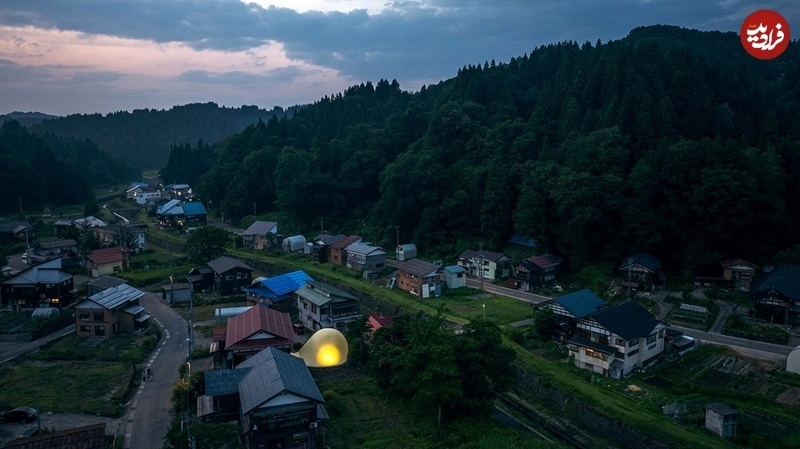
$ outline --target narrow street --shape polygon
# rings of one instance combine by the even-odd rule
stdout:
[[[155,295],[148,293],[141,300],[141,304],[161,326],[162,330],[162,341],[146,363],[145,370],[148,366],[153,372],[153,378],[141,383],[131,402],[126,421],[121,428],[125,433],[125,449],[151,449],[163,447],[165,437],[173,418],[172,394],[173,387],[178,379],[178,367],[187,361],[186,342],[188,333],[187,322],[176,312],[161,301]]]

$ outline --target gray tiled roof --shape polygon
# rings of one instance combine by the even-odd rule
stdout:
[[[232,370],[223,370],[209,371],[205,373],[205,387],[206,395],[211,396],[217,396],[233,394],[237,394],[239,390],[239,383],[244,376],[249,372],[251,368],[240,368]]]
[[[224,273],[234,268],[242,268],[248,270],[253,271],[253,269],[243,262],[237,259],[225,256],[222,256],[207,263],[207,265],[216,273]]]
[[[237,368],[252,368],[239,383],[239,393],[243,414],[246,414],[278,395],[286,392],[318,403],[325,402],[303,359],[274,348],[267,348],[240,364]]]
[[[265,235],[277,226],[277,222],[263,221],[256,221],[246,229],[243,233],[244,236],[261,235]]]
[[[440,266],[429,262],[418,259],[414,259],[409,261],[404,262],[399,268],[400,271],[404,272],[420,277],[422,277],[439,270]]]
[[[505,254],[489,251],[482,251],[466,250],[460,255],[460,259],[469,259],[480,260],[482,253],[482,259],[497,262],[504,257],[508,258]]]
[[[629,301],[600,311],[590,316],[608,330],[613,333],[627,340],[649,336],[660,323],[652,314],[637,303],[633,301]]]

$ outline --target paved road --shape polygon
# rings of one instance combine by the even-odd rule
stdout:
[[[178,369],[181,364],[186,363],[187,357],[186,349],[187,323],[179,314],[159,300],[157,296],[148,293],[139,301],[162,327],[163,339],[146,364],[154,373],[154,378],[141,384],[131,404],[128,414],[128,421],[125,427],[125,449],[151,449],[163,447],[165,436],[172,421],[173,411],[171,400],[173,387],[178,379]]]
[[[745,356],[784,363],[788,354],[794,349],[793,347],[739,338],[726,335],[701,331],[694,329],[674,325],[670,327],[681,331],[703,342],[708,342],[730,347]]]
[[[552,298],[523,291],[495,285],[488,281],[483,281],[483,290],[487,292],[510,297],[524,301],[533,304],[539,304],[552,299]],[[467,279],[467,286],[471,288],[480,289],[481,285],[480,281],[475,279]]]
[[[23,343],[4,343],[0,344],[0,363],[5,363],[21,355],[34,350],[54,340],[75,332],[75,325],[73,324],[60,331],[52,333],[34,341]]]

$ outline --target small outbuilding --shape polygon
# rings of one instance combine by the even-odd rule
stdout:
[[[191,300],[192,290],[190,283],[174,283],[172,284],[168,284],[162,285],[162,298],[166,303],[170,305],[189,302]]]
[[[448,266],[443,269],[443,276],[446,287],[453,289],[467,286],[466,280],[467,280],[466,269],[459,265],[451,265],[453,266]]]
[[[739,412],[723,403],[706,404],[705,427],[710,431],[723,438],[732,438],[736,436],[736,429]]]
[[[286,252],[290,252],[303,251],[306,246],[306,240],[304,236],[300,235],[296,235],[285,238],[282,242],[282,249]]]
[[[396,253],[396,257],[398,261],[407,261],[417,257],[417,247],[412,243],[408,244],[404,244],[397,247]]]

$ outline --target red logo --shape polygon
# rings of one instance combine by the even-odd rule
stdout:
[[[743,22],[740,29],[740,40],[745,50],[752,56],[758,59],[765,60],[776,58],[786,50],[790,40],[790,31],[788,23],[785,18],[775,11],[765,9],[753,12]]]

